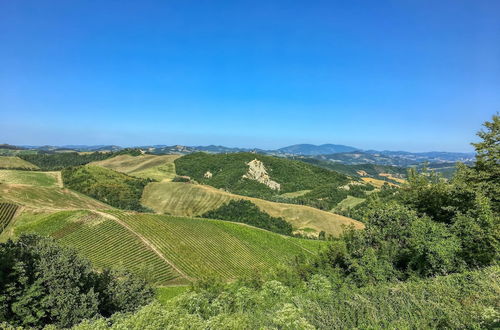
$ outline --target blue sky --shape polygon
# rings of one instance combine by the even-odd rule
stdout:
[[[23,144],[116,144],[121,145],[174,144],[197,145],[218,144],[230,146],[273,148],[298,143],[334,143],[351,145],[366,149],[471,151],[470,144],[482,123],[500,110],[500,1],[420,0],[370,1],[123,1],[64,0],[58,1],[0,0],[0,143]]]

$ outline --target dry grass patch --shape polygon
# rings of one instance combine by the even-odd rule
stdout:
[[[282,217],[298,230],[305,228],[313,229],[317,232],[324,231],[332,235],[339,235],[342,231],[344,226],[352,225],[356,228],[364,228],[363,224],[355,220],[340,215],[306,206],[291,204],[272,202],[260,199],[232,194],[209,186],[175,182],[163,182],[161,183],[150,183],[145,189],[141,201],[143,205],[154,210],[159,213],[181,216],[198,216],[209,211],[217,208],[231,200],[245,199],[251,201],[264,211],[274,217]]]

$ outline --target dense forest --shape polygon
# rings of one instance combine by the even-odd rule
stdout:
[[[147,211],[147,209],[140,204],[140,201],[144,188],[151,180],[132,177],[106,168],[95,166],[90,166],[67,167],[61,172],[63,181],[66,187],[77,191],[118,208],[139,211]]]
[[[285,235],[292,235],[293,229],[291,225],[285,220],[283,218],[273,217],[258,208],[259,207],[247,200],[233,200],[216,209],[203,214],[201,217],[212,219],[216,219],[244,223],[249,225]]]

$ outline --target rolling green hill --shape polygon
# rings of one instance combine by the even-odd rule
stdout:
[[[13,231],[14,236],[31,232],[52,236],[65,245],[75,248],[98,268],[109,267],[122,267],[144,276],[153,283],[160,284],[184,283],[194,279],[211,275],[218,275],[225,280],[231,280],[244,275],[250,275],[257,270],[261,271],[301,254],[312,255],[328,243],[321,241],[299,239],[280,235],[245,225],[225,221],[176,217],[115,211],[100,212],[84,211],[63,211],[45,215],[35,215],[18,221]]]
[[[188,176],[201,183],[224,189],[230,192],[247,196],[269,199],[280,194],[312,189],[322,185],[343,186],[352,180],[345,175],[299,161],[251,153],[216,154],[194,153],[182,157],[175,160],[176,170],[178,175]],[[251,175],[249,163],[255,160],[259,162],[255,165],[263,165],[256,169],[256,177],[262,178],[264,183],[260,182]]]
[[[127,155],[120,155],[104,160],[90,163],[89,165],[100,166],[107,168],[133,176],[143,178],[149,178],[157,181],[170,180],[175,177],[175,169],[174,160],[180,157],[179,155],[164,155],[160,156],[152,155],[141,155],[137,156]]]
[[[65,186],[69,188],[82,193],[118,208],[142,211],[144,210],[139,201],[144,188],[149,182],[149,180],[137,178],[102,167],[96,166],[79,166],[66,168],[61,172]]]
[[[74,248],[83,256],[89,259],[97,268],[114,267],[122,267],[145,277],[152,283],[165,284],[178,278],[179,274],[167,263],[149,247],[142,242],[140,238],[115,221],[99,214],[83,211],[64,211],[36,218],[31,222],[26,223],[15,228],[14,232],[16,236],[22,233],[34,232],[43,235],[51,236],[59,240],[63,244]]]
[[[35,165],[18,157],[10,156],[0,156],[0,169],[22,169],[33,170],[40,169]]]
[[[46,209],[53,210],[76,209],[108,209],[113,208],[108,205],[91,198],[85,195],[64,188],[54,187],[46,187],[26,185],[10,184],[0,184],[0,202],[6,202],[13,203],[25,206],[32,209]]]
[[[62,180],[61,182],[60,172],[45,172],[33,171],[11,170],[0,170],[0,183],[32,185],[44,187],[51,187],[62,186]]]
[[[361,223],[352,219],[329,212],[319,210],[308,206],[273,202],[261,199],[232,194],[209,186],[177,182],[163,182],[159,183],[150,183],[145,189],[141,201],[143,205],[154,210],[159,213],[163,213],[178,216],[199,216],[207,212],[215,209],[232,200],[247,199],[256,205],[263,211],[274,217],[281,217],[290,223],[297,230],[303,230],[312,229],[317,232],[324,231],[335,236],[341,233],[344,226],[352,225],[356,228],[364,228]]]

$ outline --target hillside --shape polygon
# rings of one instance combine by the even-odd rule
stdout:
[[[15,184],[32,185],[44,187],[62,187],[62,183],[61,179],[60,172],[45,172],[33,171],[11,170],[0,170],[0,183]]]
[[[261,199],[232,194],[209,186],[176,182],[163,182],[161,183],[151,183],[145,188],[141,203],[145,206],[154,210],[159,213],[163,213],[178,216],[199,216],[207,212],[215,209],[232,200],[246,199],[249,200],[265,212],[274,217],[281,217],[288,221],[297,230],[312,230],[317,232],[324,231],[332,235],[338,235],[342,230],[342,226],[354,225],[357,229],[364,227],[360,222],[332,213],[319,210],[308,206],[273,202]]]
[[[337,188],[348,183],[352,180],[345,175],[298,161],[250,153],[216,154],[194,153],[175,160],[177,174],[190,177],[198,182],[227,190],[233,193],[253,197],[272,199],[280,194],[312,189],[322,185],[330,185]]]
[[[65,245],[76,248],[80,254],[90,259],[96,267],[101,268],[110,266],[123,267],[146,277],[153,283],[164,284],[180,283],[212,274],[226,280],[234,279],[243,275],[250,275],[256,270],[264,270],[300,254],[311,255],[327,243],[320,241],[306,240],[288,237],[244,225],[224,221],[175,217],[146,214],[128,213],[118,211],[109,213],[82,211],[66,211],[48,215],[28,217],[18,222],[14,231],[15,235],[31,232],[52,236]]]
[[[64,188],[54,187],[45,187],[28,185],[10,184],[0,184],[0,201],[12,203],[25,206],[32,209],[49,209],[53,210],[76,209],[110,209],[110,206],[82,194]]]
[[[18,169],[33,170],[40,169],[35,165],[18,157],[10,156],[0,156],[0,169]]]
[[[87,195],[118,208],[141,211],[145,210],[139,203],[144,187],[150,182],[146,179],[137,178],[102,167],[96,166],[79,166],[66,168],[62,172],[62,178],[66,187]]]
[[[162,155],[164,156],[146,155],[135,156],[127,155],[120,155],[104,160],[90,163],[89,165],[104,167],[136,177],[153,179],[157,181],[170,180],[175,177],[175,169],[174,160],[181,156],[175,155]]]

